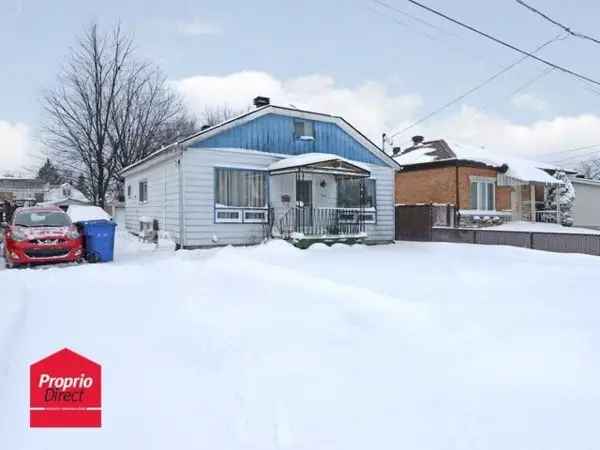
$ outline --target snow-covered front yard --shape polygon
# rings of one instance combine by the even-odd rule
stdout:
[[[398,449],[573,450],[597,448],[600,437],[597,421],[600,414],[600,322],[599,287],[600,257],[547,253],[516,248],[436,243],[400,243],[380,247],[315,246],[302,252],[280,241],[256,247],[183,252],[155,251],[120,234],[115,263],[35,270],[0,271],[0,449],[29,449],[307,449]],[[98,430],[28,429],[28,364],[66,346],[103,364],[103,427]]]

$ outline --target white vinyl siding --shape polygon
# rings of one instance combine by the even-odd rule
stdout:
[[[263,170],[282,157],[277,155],[237,149],[192,149],[185,150],[182,159],[182,175],[184,230],[183,245],[187,247],[199,247],[221,245],[248,245],[262,242],[265,235],[265,226],[258,214],[264,211],[260,208],[240,208],[242,223],[237,216],[228,215],[232,222],[220,223],[216,220],[215,169],[221,167],[237,169]],[[162,230],[166,230],[178,243],[178,189],[177,158],[172,156],[163,159],[148,167],[126,173],[126,183],[135,187],[144,179],[148,181],[148,202],[141,204],[137,198],[137,188],[132,189],[132,199],[126,199],[128,230],[136,232],[139,228],[139,218],[144,216],[158,219]],[[394,237],[394,172],[392,168],[361,163],[371,171],[371,175],[376,181],[377,223],[367,224],[368,241],[392,241]],[[270,205],[275,211],[275,215],[295,203],[295,176],[269,176],[268,188]],[[307,174],[307,179],[313,178],[313,198],[323,207],[336,207],[337,193],[335,177],[329,175]],[[286,195],[290,196],[292,204],[282,201]]]
[[[140,232],[140,218],[147,217],[158,220],[160,231],[165,232],[175,241],[179,243],[179,233],[178,222],[179,208],[177,161],[175,157],[171,157],[157,160],[154,164],[139,170],[133,170],[125,174],[125,184],[131,188],[130,193],[125,200],[125,221],[127,230],[134,233]],[[147,201],[142,203],[139,199],[139,184],[142,180],[147,182]]]

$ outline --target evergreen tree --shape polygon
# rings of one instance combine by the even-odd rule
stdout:
[[[54,185],[58,185],[64,183],[64,179],[57,168],[53,164],[50,159],[46,159],[46,161],[42,167],[38,171],[36,178],[50,184]]]
[[[567,226],[573,226],[573,221],[571,211],[575,198],[575,190],[571,181],[565,173],[566,172],[558,171],[553,176],[563,183],[549,188],[547,199],[547,208],[553,210],[559,209],[561,214],[560,220],[562,225]]]

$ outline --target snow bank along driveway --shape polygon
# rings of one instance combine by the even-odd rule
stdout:
[[[546,253],[507,247],[406,243],[377,247],[316,246],[303,252],[279,241],[260,247],[172,253],[144,251],[121,236],[115,264],[0,272],[0,447],[4,449],[326,449],[499,449],[595,449],[600,441],[597,421],[600,413],[600,342],[598,280],[600,257]],[[28,430],[28,364],[66,346],[103,364],[103,428],[99,430]]]

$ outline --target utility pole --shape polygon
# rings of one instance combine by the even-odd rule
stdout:
[[[384,132],[382,135],[382,147],[381,147],[383,152],[385,153],[385,147],[387,136],[386,132],[385,134]]]

